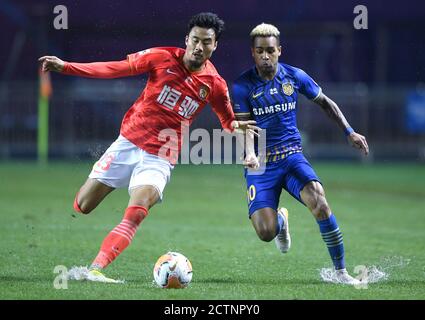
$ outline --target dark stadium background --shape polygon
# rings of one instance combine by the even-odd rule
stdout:
[[[368,137],[372,155],[366,161],[385,160],[406,160],[421,161],[425,160],[425,100],[424,96],[425,62],[425,5],[423,1],[270,1],[266,0],[206,1],[54,1],[0,1],[1,48],[0,53],[0,159],[36,158],[38,80],[37,57],[47,54],[56,55],[67,61],[87,62],[125,59],[126,54],[154,46],[183,46],[187,22],[192,15],[202,11],[213,11],[226,21],[226,29],[212,60],[229,85],[244,70],[252,66],[248,34],[255,25],[262,22],[274,23],[280,30],[283,49],[281,61],[300,67],[309,73],[340,106],[354,128]],[[52,78],[53,93],[50,99],[49,134],[49,157],[71,159],[93,157],[93,149],[104,150],[117,135],[123,115],[138,95],[144,84],[144,77],[110,80],[93,80],[62,76],[54,74]],[[344,136],[329,119],[305,99],[300,99],[298,121],[303,136],[305,152],[311,157],[319,159],[361,159],[354,150],[346,149]],[[68,30],[54,30],[53,25],[53,7],[60,4],[68,8]],[[368,30],[357,30],[353,28],[354,7],[359,4],[366,5],[368,12]],[[195,122],[193,127],[218,128],[220,124],[208,108]]]

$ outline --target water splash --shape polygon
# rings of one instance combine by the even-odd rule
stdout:
[[[88,275],[88,271],[89,271],[87,267],[79,266],[81,267],[74,266],[68,271],[67,278],[69,280],[78,280],[76,281],[86,280]]]
[[[389,256],[387,257],[383,257],[378,264],[379,265],[380,265],[382,269],[386,270],[390,270],[396,268],[403,268],[409,265],[411,260],[412,259],[405,258],[401,256]]]
[[[383,271],[379,268],[375,266],[368,266],[360,265],[356,266],[353,277],[360,281],[358,285],[360,286],[387,280],[389,276],[389,274]],[[321,279],[325,282],[336,283],[341,283],[341,282],[334,268],[323,268],[319,271]]]
[[[405,258],[401,256],[388,256],[380,259],[380,261],[375,265],[367,266],[363,265],[359,265],[354,268],[354,277],[359,280],[360,280],[362,285],[370,284],[388,280],[390,276],[396,268],[404,268],[408,266],[411,260],[412,259]],[[319,270],[321,279],[326,282],[339,283],[338,278],[334,269],[332,268],[323,268]]]
[[[97,144],[88,148],[88,152],[91,158],[96,160],[100,158],[103,154],[105,152],[105,148],[101,144]]]
[[[84,280],[97,282],[110,283],[119,283],[121,284],[126,282],[123,280],[116,280],[108,278],[104,276],[100,276],[94,275],[89,273],[89,269],[85,266],[74,266],[68,271],[67,275],[67,279],[70,280],[84,281]]]

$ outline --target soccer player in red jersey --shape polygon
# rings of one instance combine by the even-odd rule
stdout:
[[[74,203],[74,210],[87,215],[115,188],[128,187],[131,196],[122,221],[105,237],[98,254],[89,268],[87,279],[101,281],[114,282],[102,274],[101,270],[110,264],[131,242],[139,225],[148,214],[148,210],[162,198],[162,194],[178,156],[182,143],[181,131],[199,114],[206,104],[210,103],[225,130],[231,132],[237,128],[244,131],[258,130],[254,121],[236,121],[233,112],[225,80],[221,77],[209,59],[217,47],[217,43],[225,23],[214,13],[201,13],[192,17],[189,23],[185,41],[186,49],[171,47],[162,47],[147,49],[127,56],[127,60],[108,62],[80,63],[65,62],[55,56],[46,56],[39,58],[43,71],[55,71],[63,74],[96,78],[117,78],[148,73],[149,77],[145,89],[124,116],[118,138],[95,164],[87,180],[77,193]],[[168,132],[173,131],[176,135],[164,136],[164,130]]]

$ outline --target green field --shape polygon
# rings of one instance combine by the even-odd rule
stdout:
[[[75,193],[84,181],[91,168],[91,163],[55,164],[43,169],[32,163],[0,163],[0,233],[1,237],[0,258],[0,299],[267,299],[425,299],[425,167],[418,165],[366,165],[324,164],[312,162],[324,184],[328,200],[344,234],[347,268],[351,274],[356,265],[377,266],[384,269],[389,275],[388,280],[369,285],[367,289],[360,289],[321,282],[319,269],[331,266],[327,251],[318,231],[318,227],[308,210],[283,192],[280,203],[289,209],[292,239],[292,250],[286,255],[279,254],[273,242],[265,243],[258,239],[247,216],[244,181],[241,167],[231,165],[213,166],[177,166],[166,189],[163,203],[154,207],[141,226],[132,244],[105,272],[107,276],[126,280],[125,284],[108,284],[71,281],[65,291],[53,288],[55,265],[88,265],[97,253],[102,239],[120,221],[128,200],[127,190],[114,191],[91,215],[84,216],[73,214],[72,205]],[[190,258],[194,269],[193,280],[189,288],[182,290],[167,290],[154,287],[152,271],[156,258],[169,250],[178,251]]]

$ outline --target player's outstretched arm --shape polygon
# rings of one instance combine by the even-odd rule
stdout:
[[[123,77],[134,75],[128,61],[128,60],[104,62],[82,63],[73,63],[64,61],[55,56],[44,56],[38,59],[42,66],[42,71],[46,72],[50,71],[62,73],[62,74],[80,76],[94,78],[105,78],[107,79]]]
[[[369,148],[366,139],[363,135],[356,133],[350,126],[348,122],[340,109],[336,103],[331,99],[322,93],[313,101],[316,103],[325,111],[328,116],[336,122],[341,129],[343,129],[351,145],[356,148],[361,150],[366,156],[369,152]]]

